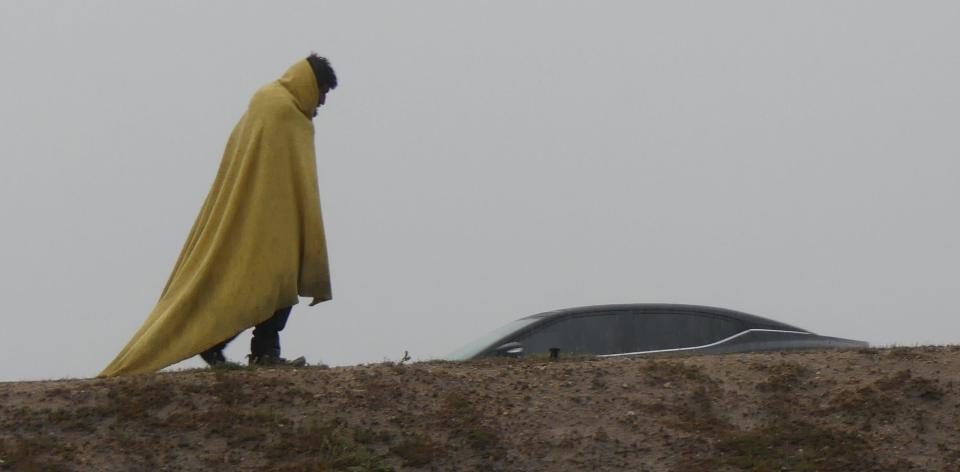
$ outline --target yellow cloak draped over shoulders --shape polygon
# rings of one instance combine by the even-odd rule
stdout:
[[[156,306],[129,342],[99,376],[103,377],[156,371],[197,354],[234,335],[271,317],[275,310],[297,304],[299,296],[330,300],[331,290],[327,253],[319,199],[312,118],[320,95],[309,61],[303,60],[291,66],[281,78],[260,88],[251,99],[248,109],[232,131],[216,177]]]

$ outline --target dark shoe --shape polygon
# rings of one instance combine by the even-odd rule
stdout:
[[[200,353],[201,358],[210,366],[212,367],[220,365],[226,363],[226,359],[224,355],[222,350],[218,349],[212,349]]]
[[[249,365],[254,366],[277,366],[304,367],[307,363],[305,357],[302,356],[292,360],[288,360],[281,357],[269,355],[259,355],[261,356],[248,355]]]

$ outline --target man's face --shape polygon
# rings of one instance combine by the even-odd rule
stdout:
[[[325,104],[326,96],[329,91],[329,87],[319,87],[319,95],[318,100],[317,107],[314,113],[314,117],[317,116],[317,111],[321,106]]]

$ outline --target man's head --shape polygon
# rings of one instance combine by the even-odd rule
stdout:
[[[327,59],[319,56],[313,52],[307,59],[315,75],[319,93],[317,108],[325,104],[326,94],[337,87],[337,79],[335,73]]]

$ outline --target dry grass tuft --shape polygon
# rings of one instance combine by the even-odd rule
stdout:
[[[397,444],[389,449],[391,452],[401,458],[404,466],[418,467],[426,465],[433,461],[439,451],[439,446],[426,437],[419,435],[412,435],[405,438]]]
[[[690,381],[700,383],[707,383],[712,384],[716,382],[704,372],[702,368],[694,365],[690,365],[677,361],[651,360],[642,365],[641,370],[645,374],[648,384],[653,385],[662,385],[668,383],[686,382]]]
[[[914,376],[910,370],[901,370],[895,374],[882,378],[875,383],[876,388],[882,391],[891,391],[896,392],[908,398],[916,398],[924,400],[941,400],[946,392],[937,380]]]
[[[336,419],[324,422],[319,419],[313,419],[309,423],[294,430],[269,444],[265,456],[270,461],[266,470],[289,471],[301,470],[322,471],[338,471],[342,470],[380,472],[394,470],[384,462],[384,458],[358,440],[356,430],[343,421]]]
[[[680,465],[688,470],[723,470],[727,469],[751,471],[844,472],[855,470],[888,471],[899,470],[892,466],[881,464],[864,438],[854,433],[818,426],[804,421],[794,421],[785,423],[775,423],[761,428],[744,431],[733,431],[717,440],[715,457]]]
[[[486,419],[474,403],[475,399],[463,390],[454,390],[447,393],[442,399],[439,413],[441,422],[452,429],[454,436],[461,438],[473,449],[479,451],[494,452],[497,456],[500,452],[500,437],[496,429]]]
[[[754,366],[756,369],[766,373],[768,378],[756,385],[758,391],[771,393],[782,393],[787,394],[795,392],[798,389],[803,387],[805,381],[810,375],[810,369],[796,362],[783,362],[776,364],[758,364]]]
[[[827,412],[838,413],[859,418],[864,421],[864,425],[868,427],[875,420],[890,422],[899,414],[903,413],[905,402],[909,400],[920,400],[926,402],[933,402],[941,400],[947,392],[937,380],[914,376],[909,370],[902,370],[893,374],[885,376],[868,385],[852,390],[844,390],[838,393],[831,399]]]
[[[39,436],[26,436],[0,440],[0,458],[4,459],[0,467],[19,472],[65,472],[71,470],[62,463],[70,462],[75,451],[72,446],[59,444],[54,438]],[[52,458],[51,451],[57,451]]]

